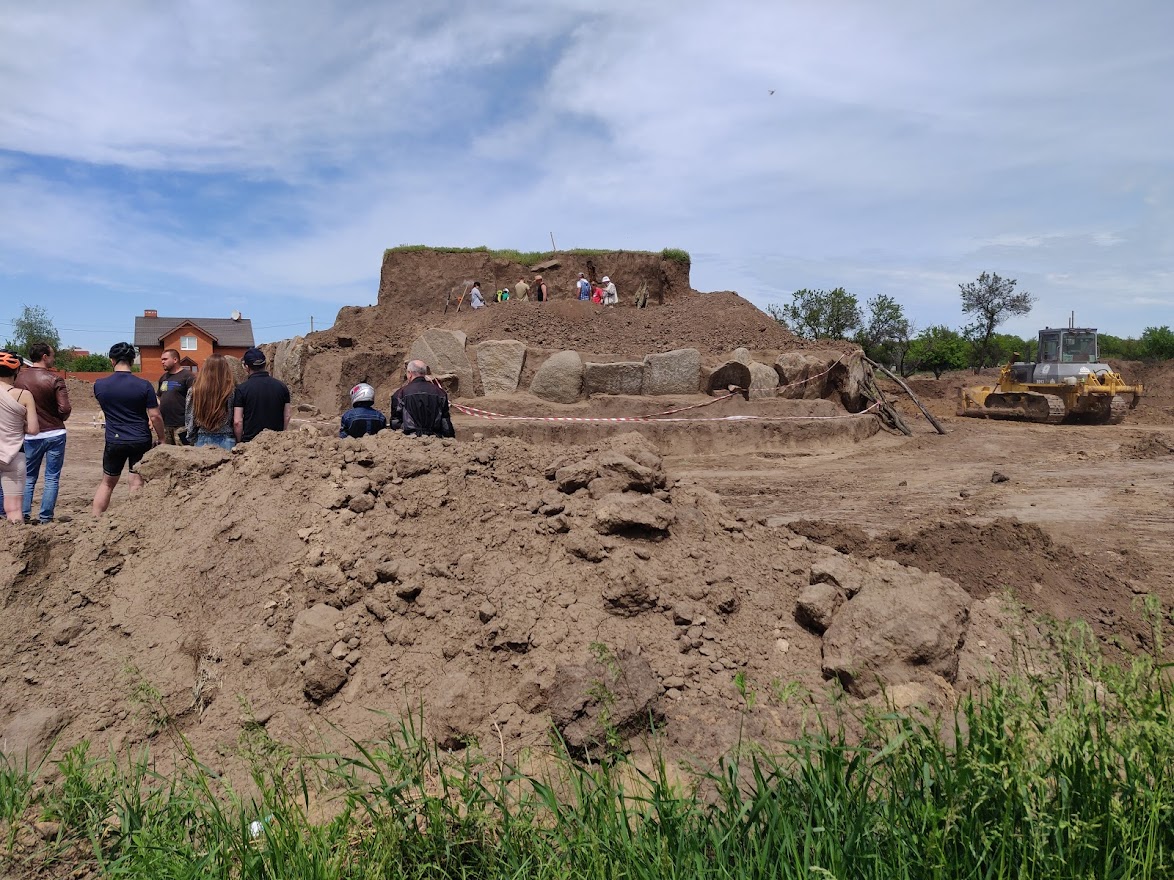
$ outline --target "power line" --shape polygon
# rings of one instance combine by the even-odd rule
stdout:
[[[58,332],[108,334],[123,334],[127,333],[127,328],[116,329],[102,328],[78,328],[58,327],[54,324],[54,329]],[[303,326],[310,323],[309,319],[284,324],[253,327],[254,330],[276,329],[295,326]],[[0,319],[0,324],[15,326],[17,322]]]

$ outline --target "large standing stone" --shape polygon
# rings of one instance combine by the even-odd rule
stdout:
[[[799,351],[782,353],[776,361],[775,368],[781,385],[777,392],[780,396],[791,399],[821,399],[827,396],[830,382],[830,368],[840,356],[838,352],[820,351],[813,352]]]
[[[580,356],[577,351],[562,351],[551,356],[538,368],[529,388],[534,395],[546,400],[567,404],[576,402],[580,397],[583,385],[584,366]]]
[[[861,352],[842,353],[834,350],[784,352],[776,361],[775,368],[780,380],[779,396],[795,399],[837,398],[848,411],[858,412],[865,407],[864,387],[867,377]]]
[[[526,347],[524,343],[514,340],[492,340],[483,342],[476,346],[476,357],[481,379],[482,390],[485,395],[510,394],[515,393],[525,363]]]
[[[305,337],[298,336],[291,339],[281,340],[263,348],[266,353],[270,363],[270,371],[273,376],[288,384],[298,386],[302,383],[305,348]]]
[[[751,386],[752,376],[750,369],[745,363],[737,360],[731,360],[712,369],[704,379],[703,386],[706,393],[713,395],[726,394],[731,387],[747,389]]]
[[[750,362],[749,367],[751,378],[749,385],[749,394],[751,398],[776,397],[779,383],[778,374],[774,368],[758,362]]]
[[[877,563],[874,578],[836,613],[823,638],[823,673],[838,678],[850,693],[863,697],[871,696],[884,687],[920,680],[928,673],[953,681],[957,672],[959,646],[971,599],[955,581],[916,569]]]
[[[644,371],[642,393],[648,396],[698,393],[700,384],[701,356],[699,350],[688,348],[663,353],[646,355],[644,359]]]
[[[414,359],[422,360],[430,367],[432,374],[451,374],[457,377],[460,396],[468,397],[475,396],[476,390],[472,367],[466,351],[466,334],[460,331],[431,328],[424,331],[413,343],[408,355],[409,360]]]
[[[729,360],[737,362],[748,366],[752,363],[753,359],[748,349],[744,347],[738,347],[729,355]]]
[[[640,395],[642,390],[644,366],[642,362],[593,363],[587,362],[584,371],[584,393],[589,394]]]

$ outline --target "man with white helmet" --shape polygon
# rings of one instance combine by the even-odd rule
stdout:
[[[374,408],[375,398],[375,389],[367,383],[358,383],[349,392],[352,407],[342,414],[339,438],[358,437],[377,433],[386,427],[386,417],[378,410]]]

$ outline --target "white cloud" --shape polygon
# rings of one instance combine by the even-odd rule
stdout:
[[[337,302],[371,300],[384,247],[402,243],[469,244],[544,248],[553,229],[561,246],[684,247],[694,251],[697,286],[740,289],[757,302],[776,301],[798,287],[845,285],[863,297],[889,292],[928,321],[957,323],[957,285],[987,268],[1031,283],[1045,311],[1060,311],[1069,299],[1140,325],[1171,322],[1169,268],[1174,248],[1174,167],[1167,148],[1174,135],[1164,84],[1174,79],[1174,5],[1133,3],[1129,14],[1086,0],[1056,10],[1001,2],[930,3],[702,2],[447,2],[247,4],[222,0],[160,4],[137,0],[62,3],[15,6],[0,17],[0,150],[0,225],[0,266],[12,274],[97,278],[114,289],[145,285]]]

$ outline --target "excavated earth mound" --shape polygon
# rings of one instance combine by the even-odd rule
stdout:
[[[1152,633],[1136,599],[1147,591],[1144,566],[1118,551],[1101,547],[1081,553],[1050,538],[1039,526],[1004,517],[988,523],[944,522],[912,533],[897,529],[870,540],[861,529],[827,522],[794,521],[788,526],[797,533],[859,557],[889,559],[935,571],[955,581],[976,600],[1009,593],[1029,611],[1059,619],[1077,618],[1086,621],[1106,647],[1134,651],[1153,649]]]
[[[639,361],[647,354],[686,348],[697,349],[706,362],[717,362],[738,347],[774,354],[765,361],[771,364],[779,352],[812,348],[852,350],[848,344],[802,341],[736,292],[699,293],[690,287],[688,264],[650,253],[620,251],[590,255],[557,254],[558,268],[542,269],[553,299],[546,303],[511,300],[473,311],[467,301],[456,311],[466,281],[480,280],[484,291],[515,284],[518,278],[533,279],[534,269],[480,252],[466,253],[392,249],[385,254],[377,304],[368,307],[343,307],[330,329],[272,345],[275,374],[287,382],[299,397],[327,411],[337,407],[341,390],[365,380],[381,390],[386,382],[398,382],[414,340],[429,327],[465,333],[469,349],[488,340],[516,340],[526,345],[529,372],[553,352],[576,350],[584,361],[605,362]],[[609,307],[574,300],[572,292],[579,271],[590,275],[594,265],[596,276],[607,274],[619,285],[620,305]],[[642,283],[651,292],[648,308],[635,309],[634,294]],[[472,396],[476,389],[460,388],[460,396]]]
[[[590,447],[547,448],[507,437],[462,444],[391,434],[341,441],[306,430],[264,435],[235,451],[159,447],[139,466],[147,486],[101,520],[72,523],[67,545],[56,531],[0,525],[0,750],[35,756],[58,734],[58,748],[88,737],[99,748],[118,748],[178,731],[207,759],[228,764],[243,730],[261,725],[275,738],[312,746],[337,727],[359,737],[373,733],[393,717],[423,708],[428,732],[445,747],[494,742],[512,753],[547,742],[553,724],[574,750],[589,751],[605,736],[604,721],[628,735],[658,719],[675,754],[713,758],[734,744],[740,729],[766,740],[795,734],[808,708],[767,700],[746,719],[733,679],[739,670],[766,695],[788,684],[820,695],[834,679],[860,698],[873,698],[884,685],[908,702],[942,706],[983,671],[1011,662],[1011,645],[966,638],[972,620],[991,632],[1013,629],[996,598],[975,599],[949,579],[890,561],[845,555],[790,531],[740,519],[712,495],[666,475],[658,450],[639,434],[623,434]]]

